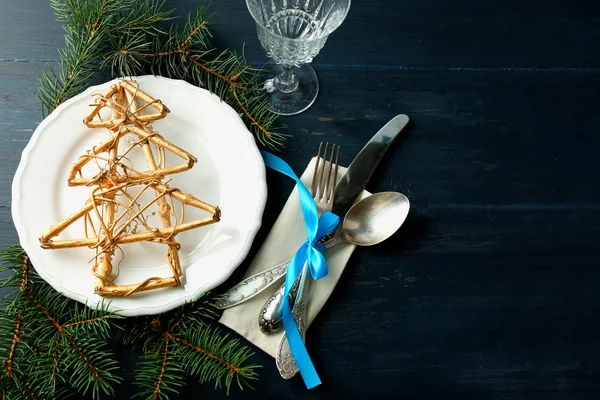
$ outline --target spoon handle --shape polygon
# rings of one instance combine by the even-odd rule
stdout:
[[[261,309],[259,316],[259,328],[261,332],[267,334],[275,332],[279,330],[284,322],[280,310],[283,301],[285,289],[285,282],[267,301]],[[300,283],[300,275],[292,286],[288,294],[288,300],[289,304],[293,305],[295,301]]]
[[[245,279],[240,282],[223,294],[215,303],[216,309],[226,309],[237,305],[248,300],[264,290],[284,276],[291,259],[280,264]],[[325,241],[322,245],[326,248],[330,248],[340,243],[344,242],[340,234],[336,234]]]
[[[307,298],[310,276],[307,264],[304,265],[300,279],[298,295],[292,311],[299,332],[304,342],[307,330],[306,322]],[[284,332],[279,344],[276,356],[276,365],[281,376],[285,379],[291,379],[298,371],[298,367],[292,353],[286,334]]]

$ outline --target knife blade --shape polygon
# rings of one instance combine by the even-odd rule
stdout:
[[[334,197],[332,212],[337,215],[343,220],[347,212],[358,198],[365,188],[375,169],[395,139],[408,123],[410,118],[407,115],[401,114],[394,117],[375,134],[367,143],[357,155],[347,168],[345,173],[337,184]]]

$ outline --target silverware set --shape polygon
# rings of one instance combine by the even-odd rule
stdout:
[[[311,193],[315,202],[319,216],[326,211],[331,211],[333,206],[333,199],[337,182],[340,147],[333,144],[330,151],[329,161],[326,160],[329,144],[327,143],[323,151],[323,143],[321,143],[317,153],[311,188]],[[265,304],[262,309],[259,316],[259,329],[266,334],[278,331],[282,327],[283,319],[280,310],[283,300],[285,285],[284,283],[269,299]],[[307,269],[306,265],[301,274],[292,287],[288,295],[289,303],[296,306],[296,296],[299,292],[301,295],[298,299],[298,308],[302,305],[302,294],[306,293],[308,289],[308,284],[306,283]]]
[[[408,124],[408,117],[402,114],[393,118],[373,136],[351,163],[342,177],[338,180],[338,175],[340,148],[336,145],[320,144],[317,154],[311,188],[311,193],[315,201],[319,215],[329,210],[343,219],[334,232],[322,239],[321,243],[327,249],[341,243],[349,243],[361,246],[374,245],[388,238],[399,229],[408,214],[410,205],[408,199],[400,193],[394,192],[377,193],[361,199],[365,187],[378,163],[399,133]],[[290,260],[245,279],[226,292],[216,303],[216,307],[220,309],[230,308],[247,300],[266,289],[285,275]],[[304,341],[307,325],[306,311],[309,299],[307,295],[311,277],[306,264],[288,294],[288,301],[300,333]],[[258,322],[261,332],[268,334],[279,331],[282,325],[281,305],[283,302],[284,286],[281,286],[267,301],[260,311]],[[286,379],[293,377],[298,371],[284,332],[280,341],[276,357],[276,364],[281,376]]]

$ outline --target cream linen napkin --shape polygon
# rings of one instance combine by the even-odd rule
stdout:
[[[290,259],[301,245],[306,241],[307,237],[297,189],[294,187],[282,211],[248,269],[243,279],[272,267]],[[219,322],[233,330],[270,355],[275,358],[279,342],[283,333],[283,328],[278,333],[264,334],[259,330],[258,323],[259,312],[267,300],[284,282],[283,277],[259,294],[247,301],[225,310]],[[328,265],[328,275],[316,281],[312,281],[309,287],[309,295],[307,315],[307,327],[311,324],[330,296],[356,246],[346,243],[342,243],[329,249],[324,252]],[[316,159],[313,158],[300,178],[310,191]],[[340,167],[338,173],[338,179],[345,173],[346,168]],[[365,191],[361,197],[365,197],[370,194]]]

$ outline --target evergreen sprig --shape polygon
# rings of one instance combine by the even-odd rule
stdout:
[[[136,34],[154,34],[158,32],[158,23],[169,19],[170,11],[161,11],[163,2],[127,0],[51,0],[51,4],[59,21],[64,25],[66,47],[59,51],[59,60],[58,72],[51,65],[43,74],[40,83],[39,96],[44,114],[49,113],[66,100],[86,89],[99,70],[102,58],[107,49],[107,42],[121,36],[124,32]]]
[[[49,113],[64,101],[85,89],[101,71],[107,71],[114,77],[130,77],[148,73],[191,82],[214,93],[235,109],[262,145],[271,149],[277,149],[283,146],[286,135],[271,130],[278,115],[267,110],[267,97],[256,90],[259,86],[257,70],[248,65],[244,56],[229,50],[217,51],[212,45],[208,7],[200,6],[181,26],[176,24],[166,27],[164,22],[170,20],[173,10],[163,11],[163,1],[153,0],[52,0],[52,5],[60,21],[64,22],[66,47],[58,53],[60,57],[58,72],[51,67],[43,73],[39,95],[44,113]]]
[[[137,385],[142,389],[137,396],[146,399],[166,399],[173,395],[178,395],[180,387],[186,383],[185,376],[196,376],[201,383],[212,382],[216,389],[224,388],[229,392],[232,383],[236,383],[241,389],[249,386],[249,381],[257,379],[257,365],[244,365],[252,354],[248,348],[241,347],[238,340],[219,335],[209,322],[217,316],[213,299],[208,295],[195,302],[181,307],[174,312],[148,318],[124,330],[123,343],[141,346],[144,354],[144,360],[139,364]]]
[[[114,395],[116,386],[122,381],[120,370],[108,343],[111,337],[116,337],[123,344],[141,348],[143,355],[136,372],[139,391],[136,397],[151,399],[165,399],[177,397],[180,388],[187,383],[189,377],[195,377],[202,383],[213,383],[216,389],[225,388],[228,393],[233,382],[243,389],[250,386],[249,381],[257,379],[257,365],[245,365],[253,353],[236,340],[220,333],[212,324],[217,314],[213,305],[215,300],[207,295],[196,301],[169,312],[150,317],[124,319],[108,310],[106,304],[91,308],[66,298],[43,281],[32,267],[26,254],[18,245],[0,251],[0,270],[2,287],[12,289],[4,299],[0,309],[0,399],[27,399],[66,398],[74,392],[89,393],[96,400],[101,394]]]
[[[93,398],[98,398],[100,393],[113,394],[115,385],[121,381],[118,371],[118,365],[107,345],[107,340],[119,316],[108,311],[105,304],[93,309],[67,301],[64,296],[55,291],[40,278],[32,268],[27,256],[19,246],[13,246],[0,251],[0,273],[8,276],[3,279],[2,286],[14,289],[4,298],[0,313],[0,352],[2,359],[0,366],[0,391],[2,399],[65,398],[73,389],[81,393],[91,393]]]

